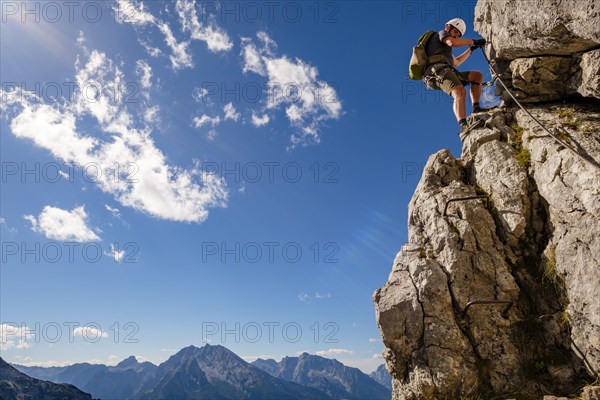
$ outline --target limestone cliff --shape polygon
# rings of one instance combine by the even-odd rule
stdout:
[[[517,106],[485,115],[486,124],[466,137],[459,160],[443,149],[430,157],[409,206],[409,240],[396,256],[388,282],[373,294],[377,318],[384,344],[386,365],[393,377],[393,399],[449,399],[462,397],[538,399],[547,394],[566,395],[578,394],[600,369],[600,110],[598,77],[600,37],[600,8],[595,0],[557,1],[480,0],[476,8],[476,30],[493,42],[498,68],[509,88],[527,87],[517,95],[527,101],[527,110],[551,131],[558,133],[571,149],[559,144]],[[554,80],[545,66],[555,65],[574,73]]]

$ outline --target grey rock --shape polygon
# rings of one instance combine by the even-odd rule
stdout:
[[[512,60],[518,58],[545,55],[568,55],[593,49],[600,44],[600,9],[597,0],[478,0],[475,10],[475,30],[489,41],[493,42],[496,53],[499,58]]]
[[[588,387],[584,387],[582,394],[583,400],[600,400],[600,386],[586,386]]]
[[[582,75],[581,82],[577,90],[580,94],[586,97],[591,97],[600,98],[600,50],[594,50],[583,54],[581,58],[581,67]]]
[[[594,0],[479,0],[475,10],[475,29],[493,45],[487,51],[488,56],[496,61],[495,67],[503,80],[513,91],[518,100],[528,102],[553,101],[576,94],[586,97],[600,98],[600,56],[598,48],[600,44],[600,14],[598,2]],[[497,93],[508,100],[508,96],[501,87],[497,87]]]
[[[584,353],[594,368],[600,371],[600,297],[597,292],[600,282],[600,237],[597,233],[600,229],[600,170],[583,161],[571,152],[559,145],[543,131],[522,111],[517,111],[516,116],[517,123],[524,128],[526,133],[525,141],[531,153],[532,167],[532,176],[537,185],[540,195],[548,205],[549,219],[553,228],[552,238],[549,246],[553,248],[557,272],[565,283],[569,302],[568,311],[571,317],[572,337],[575,343]],[[570,130],[571,142],[574,147],[576,143],[596,160],[600,160],[600,112],[586,110],[578,120],[586,120],[585,125],[591,129],[589,133]],[[560,125],[559,108],[537,108],[529,111],[552,130]],[[528,136],[533,138],[530,142]]]
[[[522,58],[514,60],[510,63],[510,68],[512,72],[512,85],[514,89],[514,93],[517,98],[526,102],[535,102],[556,100],[568,94],[568,88],[567,84],[570,74],[572,59],[568,57],[547,57]]]
[[[409,206],[409,240],[396,256],[388,281],[373,297],[377,319],[385,347],[384,358],[393,376],[393,399],[452,398],[473,393],[503,395],[517,391],[542,393],[568,393],[578,387],[583,375],[583,361],[570,348],[572,339],[596,370],[599,362],[600,310],[597,288],[600,284],[600,266],[596,255],[600,253],[600,171],[556,143],[523,112],[501,112],[484,115],[486,126],[475,130],[465,139],[461,160],[457,160],[445,149],[430,157]],[[594,134],[600,126],[600,113],[582,109],[573,114],[590,132],[573,132],[570,140],[593,158],[600,159],[600,135]],[[552,130],[564,123],[560,107],[531,108],[535,116]],[[510,143],[517,139],[516,132],[508,126],[515,121],[523,130],[519,145],[531,154],[529,168],[516,161],[517,152]],[[480,190],[487,192],[493,200],[493,207],[487,207],[480,199],[446,203],[451,199],[473,196]],[[477,300],[511,301],[512,306],[506,315],[502,304],[476,304],[465,311],[468,303]],[[544,294],[549,285],[554,291]]]

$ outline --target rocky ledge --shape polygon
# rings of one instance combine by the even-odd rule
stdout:
[[[475,27],[494,44],[488,53],[494,56],[503,82],[526,104],[527,110],[556,136],[560,142],[539,127],[526,112],[511,104],[505,109],[483,115],[486,125],[470,133],[464,140],[461,157],[457,159],[446,149],[430,156],[409,206],[408,240],[397,254],[387,283],[372,296],[385,349],[386,367],[393,377],[393,399],[455,399],[460,397],[494,399],[542,399],[545,395],[581,396],[585,399],[600,399],[598,376],[600,369],[600,123],[600,7],[596,0],[480,0],[476,6]]]

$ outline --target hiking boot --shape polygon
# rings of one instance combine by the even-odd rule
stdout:
[[[460,127],[459,137],[461,141],[465,142],[464,141],[467,136],[472,130],[480,127],[484,125],[484,121],[480,119],[478,119],[469,125],[470,124],[461,124]]]

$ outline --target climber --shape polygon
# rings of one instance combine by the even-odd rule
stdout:
[[[461,18],[454,18],[447,22],[444,29],[434,34],[425,49],[428,57],[428,64],[423,73],[423,79],[427,86],[436,90],[442,90],[454,98],[453,110],[460,127],[460,137],[474,127],[468,125],[466,117],[466,93],[465,86],[471,84],[470,94],[474,113],[489,110],[478,105],[481,94],[481,85],[483,81],[483,74],[478,71],[470,71],[460,72],[454,68],[462,64],[474,50],[487,44],[485,39],[478,39],[474,40],[462,38],[466,30],[466,23]],[[463,47],[470,46],[466,51],[457,57],[452,55],[452,47]]]

